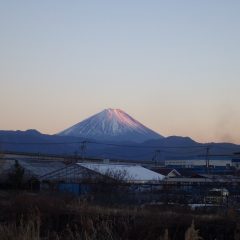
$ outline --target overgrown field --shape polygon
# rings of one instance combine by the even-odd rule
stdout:
[[[219,239],[236,240],[240,239],[240,229],[238,211],[231,209],[213,213],[192,211],[186,207],[176,206],[156,206],[152,205],[144,206],[118,206],[112,205],[104,206],[91,203],[86,200],[81,200],[75,197],[52,194],[36,194],[24,192],[0,192],[0,240],[95,240],[126,240],[130,239],[143,240],[170,240]]]

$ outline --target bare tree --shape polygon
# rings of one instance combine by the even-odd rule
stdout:
[[[23,167],[19,164],[17,160],[15,160],[15,163],[13,167],[11,172],[8,175],[8,181],[10,184],[14,189],[18,189],[22,188],[24,181],[23,183],[24,177],[24,173],[25,171]]]
[[[128,174],[126,170],[113,170],[109,168],[104,173],[95,175],[92,179],[91,177],[87,179],[89,182],[89,179],[92,186],[91,189],[92,197],[96,200],[105,203],[111,203],[109,202],[119,203],[124,202],[128,196],[129,188],[130,184],[129,181],[131,178]],[[98,172],[96,168],[95,172]],[[87,182],[86,180],[83,182]]]

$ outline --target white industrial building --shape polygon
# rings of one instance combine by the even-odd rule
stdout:
[[[201,167],[205,167],[207,163],[207,160],[205,159],[188,159],[186,160],[165,160],[165,165],[166,167],[185,168],[192,168]],[[232,160],[230,159],[223,159],[215,160],[217,159],[211,160],[210,158],[209,162],[209,166],[213,167],[224,167],[228,168],[233,166]]]
[[[163,175],[155,172],[143,167],[139,165],[120,164],[92,163],[76,163],[66,167],[45,175],[41,177],[41,180],[55,181],[76,182],[82,182],[88,180],[101,177],[103,179],[104,177],[122,181],[128,183],[137,183],[141,184],[146,183],[156,183],[164,179],[166,177]]]
[[[93,163],[77,163],[78,165],[82,167],[100,174],[106,176],[114,178],[121,178],[120,180],[131,183],[142,183],[157,182],[162,180],[166,177],[164,175],[160,174],[143,167],[139,165],[119,164],[115,164]]]

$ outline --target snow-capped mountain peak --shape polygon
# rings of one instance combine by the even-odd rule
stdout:
[[[59,133],[59,135],[70,136],[82,137],[95,139],[99,140],[120,141],[130,141],[141,142],[152,139],[157,139],[162,138],[162,136],[148,128],[133,118],[123,111],[119,109],[113,109],[109,108],[102,111],[102,112],[98,113],[67,129]]]

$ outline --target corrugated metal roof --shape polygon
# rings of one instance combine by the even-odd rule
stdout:
[[[39,178],[43,181],[60,181],[67,182],[76,183],[84,181],[90,181],[90,178],[95,174],[90,173],[90,172],[88,169],[84,168],[79,165],[75,164],[72,164],[56,170],[46,174],[40,177],[42,178]]]
[[[56,161],[49,161],[43,160],[35,161],[37,160],[32,161],[28,160],[20,160],[19,163],[25,170],[25,174],[28,174],[37,177],[44,175],[57,170],[64,167],[65,165],[64,163]]]
[[[154,172],[139,165],[133,165],[113,164],[109,164],[89,163],[77,163],[78,165],[88,169],[94,171],[103,175],[107,175],[113,178],[121,178],[118,180],[123,180],[129,182],[144,182],[159,181],[164,179],[165,177],[164,175]]]
[[[17,160],[17,161],[22,168],[24,168],[24,177],[27,178],[33,177],[37,177],[37,178],[41,176],[57,170],[62,168],[66,166],[63,162],[58,161],[44,160],[38,159],[40,160],[34,159],[5,159],[1,161],[0,168],[0,178],[1,180],[5,180],[8,178],[8,174],[12,171],[14,170],[15,160]]]

